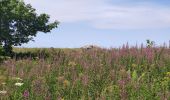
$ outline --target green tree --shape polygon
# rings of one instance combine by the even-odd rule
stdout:
[[[58,22],[56,21],[52,23],[49,23],[49,15],[45,14],[41,14],[39,15],[34,11],[36,11],[30,4],[26,4],[21,0],[0,0],[0,45],[2,45],[6,54],[10,55],[12,52],[12,46],[19,46],[23,44],[24,43],[28,43],[31,39],[32,41],[34,36],[35,37],[38,32],[42,32],[46,33],[51,31],[53,28],[57,28],[58,24]]]
[[[148,39],[146,40],[147,44],[147,47],[153,47],[154,45],[154,41],[152,41]]]

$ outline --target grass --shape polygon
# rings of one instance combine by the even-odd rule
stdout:
[[[24,100],[22,99],[31,100],[57,100],[55,99],[64,100],[119,100],[166,100],[170,99],[170,49],[166,47],[146,47],[148,48],[140,47],[142,48],[133,47],[129,48],[128,45],[118,49],[90,48],[92,49],[79,48],[81,49],[61,49],[49,48],[47,49],[43,48],[39,49],[35,48],[13,48],[16,53],[12,58],[4,61],[0,65],[0,98],[3,100]]]

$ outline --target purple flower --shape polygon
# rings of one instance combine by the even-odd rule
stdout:
[[[119,80],[118,83],[120,86],[124,86],[125,84],[125,80]]]
[[[85,86],[89,85],[88,84],[88,82],[89,80],[87,75],[85,75],[82,77],[82,81]]]
[[[23,94],[24,97],[27,98],[29,97],[29,91],[27,90],[25,90]]]
[[[131,76],[129,72],[127,78],[127,81],[130,81],[131,80]]]

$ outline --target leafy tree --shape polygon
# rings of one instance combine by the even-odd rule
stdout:
[[[46,33],[51,31],[53,28],[57,28],[58,24],[58,22],[56,21],[52,23],[49,23],[49,15],[45,14],[41,14],[39,15],[34,11],[36,11],[30,4],[26,4],[21,0],[0,0],[0,45],[2,45],[6,54],[11,54],[12,52],[12,46],[19,46],[23,44],[24,43],[28,43],[31,39],[32,41],[34,36],[35,37],[38,32],[42,32]]]
[[[147,41],[146,39],[147,45],[147,47],[153,47],[154,43],[154,41],[152,41],[148,39]]]

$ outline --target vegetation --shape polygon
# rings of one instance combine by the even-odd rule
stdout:
[[[77,49],[59,49],[51,48],[47,49],[43,48],[39,49],[34,48],[32,49],[26,49],[14,48],[14,52],[12,55],[12,46],[17,46],[28,42],[33,39],[39,31],[47,33],[58,26],[58,22],[49,23],[49,16],[46,14],[42,14],[38,15],[30,4],[26,5],[22,0],[0,0],[0,100],[57,100],[55,99],[63,100],[96,100],[94,99],[110,100],[170,100],[170,48],[164,47],[154,47],[154,42],[147,39],[147,47],[140,46],[142,48],[134,47],[129,47],[128,44],[118,49],[106,49],[95,46],[90,46]],[[12,57],[7,57],[8,55]]]
[[[129,47],[128,45],[121,47],[123,48],[115,49],[94,48],[88,49],[84,48],[78,49],[57,49],[53,48],[45,49],[27,49],[15,48],[16,55],[12,58],[4,61],[0,66],[0,96],[2,100],[8,99],[15,100],[54,100],[58,99],[63,100],[92,100],[96,99],[109,100],[169,100],[170,98],[170,49],[166,47],[145,47],[141,46],[141,48],[133,47]]]
[[[21,44],[29,42],[31,40],[36,36],[37,32],[44,32],[46,33],[51,31],[52,29],[57,27],[58,26],[58,22],[57,21],[53,23],[49,23],[49,15],[45,14],[41,14],[39,15],[36,13],[34,8],[29,4],[26,5],[22,0],[0,0],[0,46],[3,46],[6,55],[10,55],[11,57],[12,50],[12,46],[20,46]]]

